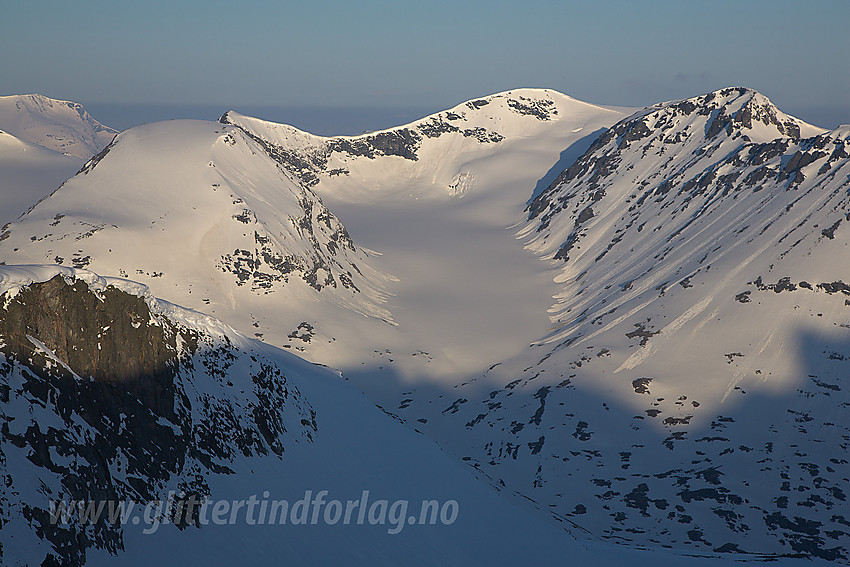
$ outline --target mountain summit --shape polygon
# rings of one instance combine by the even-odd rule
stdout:
[[[90,116],[80,103],[52,99],[38,94],[0,96],[0,128],[18,138],[57,152],[78,158],[87,159],[102,150],[118,132],[105,126]]]
[[[55,100],[39,95],[0,96],[0,225],[18,217],[39,200],[54,190],[77,171],[84,162],[98,152],[112,140],[117,131],[104,126],[89,116],[79,103]]]
[[[246,333],[258,328],[252,324],[265,317],[284,335],[268,306],[289,303],[308,309],[318,293],[328,297],[328,303],[355,310],[357,314],[387,319],[380,288],[384,277],[369,266],[369,253],[357,248],[345,228],[313,192],[280,167],[256,143],[236,128],[202,121],[170,121],[132,128],[118,135],[112,143],[83,166],[80,172],[19,220],[0,231],[0,245],[5,263],[51,262],[77,268],[91,268],[124,277],[143,278],[156,292],[217,314],[232,313]],[[304,319],[292,322],[292,330]]]
[[[655,105],[621,121],[602,134],[530,204],[520,234],[529,248],[555,269],[559,292],[550,308],[551,328],[522,355],[507,359],[454,389],[438,413],[412,391],[402,416],[425,421],[437,431],[453,431],[445,442],[493,477],[607,538],[710,550],[807,554],[831,560],[848,559],[846,486],[850,424],[839,415],[847,408],[849,344],[847,330],[850,271],[843,259],[849,246],[850,139],[845,128],[827,132],[781,113],[763,95],[747,89],[730,88],[690,99]]]

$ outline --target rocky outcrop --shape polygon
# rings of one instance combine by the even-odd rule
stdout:
[[[197,333],[177,329],[166,320],[152,324],[151,314],[144,299],[109,287],[96,297],[82,281],[66,282],[60,274],[46,282],[32,284],[9,301],[0,323],[0,334],[4,339],[3,354],[18,361],[32,360],[34,356],[50,356],[41,345],[46,345],[56,359],[60,360],[77,375],[101,384],[118,387],[141,401],[143,406],[155,414],[173,419],[175,402],[174,379],[179,362],[178,340],[188,346],[187,354],[192,355],[197,349]]]
[[[104,516],[94,522],[62,524],[51,518],[50,501],[133,501],[142,503],[163,498],[166,490],[199,501],[210,494],[208,476],[231,473],[235,458],[282,457],[288,442],[309,441],[316,430],[315,415],[275,363],[240,349],[225,335],[180,324],[152,310],[146,298],[109,286],[93,290],[84,282],[59,274],[47,281],[29,284],[16,294],[7,293],[0,314],[0,474],[4,486],[0,495],[0,526],[12,531],[29,528],[43,543],[43,565],[83,565],[87,549],[94,547],[115,553],[123,549],[122,526]],[[182,515],[178,506],[170,520],[179,526],[190,526],[197,518]],[[35,495],[26,491],[34,476],[42,488]],[[0,551],[15,558],[23,550],[7,549]]]

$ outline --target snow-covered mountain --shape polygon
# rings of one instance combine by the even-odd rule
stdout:
[[[143,280],[158,294],[224,317],[245,332],[262,333],[258,321],[262,318],[284,339],[304,319],[298,314],[288,329],[274,306],[285,305],[309,312],[320,293],[331,307],[341,305],[361,319],[367,316],[388,320],[380,288],[384,277],[369,266],[369,253],[357,248],[345,229],[318,197],[275,163],[255,142],[236,128],[202,121],[171,121],[129,129],[86,164],[78,174],[16,222],[3,229],[0,242],[5,263],[50,262]]]
[[[0,264],[55,263],[140,280],[157,296],[221,318],[241,332],[342,370],[342,377],[495,484],[512,506],[533,500],[531,526],[562,524],[581,537],[704,553],[795,555],[848,562],[847,445],[850,429],[846,416],[850,277],[840,261],[847,245],[850,138],[846,126],[829,133],[782,113],[765,96],[747,89],[733,88],[639,110],[595,106],[549,90],[523,89],[484,97],[398,128],[356,136],[325,138],[229,111],[217,122],[178,121],[144,126],[123,133],[54,194],[0,232]],[[343,412],[336,435],[353,428]]]
[[[848,408],[848,269],[845,261],[850,235],[842,229],[849,217],[850,138],[846,127],[827,133],[781,113],[763,95],[747,89],[731,88],[686,100],[652,106],[614,125],[527,207],[529,219],[519,232],[529,248],[557,267],[561,290],[550,310],[553,327],[522,355],[501,361],[486,372],[439,392],[440,407],[434,407],[435,397],[409,391],[400,414],[408,419],[427,421],[423,428],[492,477],[573,519],[592,532],[623,541],[745,552],[793,553],[848,560]]]
[[[452,273],[464,296],[480,304],[485,299],[479,282],[506,268],[505,257],[493,240],[503,242],[530,265],[536,262],[504,228],[514,223],[528,196],[525,187],[558,160],[560,150],[622,117],[621,112],[589,105],[551,91],[521,90],[478,99],[403,127],[357,137],[320,138],[289,127],[227,113],[222,124],[179,121],[149,125],[124,132],[73,179],[0,235],[0,261],[11,263],[55,262],[140,279],[158,295],[220,317],[245,333],[256,334],[271,343],[297,349],[314,360],[340,367],[360,369],[364,351],[373,362],[385,351],[403,351],[409,375],[481,367],[495,353],[518,346],[512,330],[491,343],[485,356],[474,355],[453,337],[459,334],[483,338],[477,316],[465,319],[474,326],[446,332],[438,309],[456,309],[450,302],[433,302],[427,298]],[[482,224],[482,201],[496,216],[488,214],[478,237],[488,255],[486,265],[469,273],[468,249],[434,243],[433,238],[453,239],[455,232]],[[543,275],[528,286],[495,291],[538,297],[540,316],[525,333],[531,341],[546,327],[545,306],[555,289]],[[367,241],[366,250],[356,247],[347,230],[319,200],[318,193],[351,218]],[[492,304],[526,310],[510,298],[493,298]],[[405,306],[431,302],[430,316]],[[430,233],[423,238],[410,236],[418,225]],[[389,242],[403,244],[397,252],[386,249]],[[440,225],[452,216],[457,219],[450,228]],[[380,257],[368,251],[380,245]]]
[[[90,116],[80,103],[52,99],[38,94],[0,96],[0,128],[17,138],[60,153],[82,159],[87,159],[102,150],[113,138],[117,131],[102,124]]]
[[[235,125],[263,144],[276,159],[289,170],[295,172],[306,185],[322,187],[325,192],[355,194],[361,201],[368,196],[385,199],[394,192],[410,194],[412,186],[419,198],[444,195],[460,196],[476,187],[475,175],[458,167],[475,158],[505,149],[506,145],[519,139],[538,135],[565,121],[584,126],[588,118],[605,115],[612,119],[618,112],[581,102],[554,91],[537,89],[518,89],[469,101],[448,110],[431,115],[407,125],[357,136],[318,137],[287,125],[272,123],[229,111],[220,118],[222,123]],[[423,179],[428,180],[428,190],[416,192],[416,183]]]
[[[576,159],[602,130],[626,115],[621,109],[603,108],[546,89],[519,89],[472,100],[404,126],[354,137],[321,138],[292,128],[228,112],[220,120],[234,124],[258,141],[286,168],[297,173],[341,219],[359,244],[380,252],[373,264],[396,279],[385,286],[389,295],[386,306],[396,324],[393,328],[358,325],[354,329],[328,327],[334,322],[318,311],[307,318],[317,339],[297,346],[310,358],[342,369],[380,400],[395,404],[404,383],[426,379],[455,381],[461,373],[487,368],[495,358],[519,352],[546,330],[548,323],[545,311],[556,290],[549,269],[525,251],[509,227],[517,223],[533,189],[556,165]]]
[[[846,560],[846,421],[835,417],[846,405],[843,359],[848,357],[843,291],[850,276],[833,260],[846,244],[839,233],[847,211],[846,131],[827,132],[784,114],[758,92],[735,88],[651,107],[629,117],[592,139],[536,192],[532,181],[546,179],[544,167],[518,164],[515,156],[532,157],[530,141],[559,131],[542,121],[523,123],[526,138],[486,156],[486,144],[457,151],[466,119],[490,133],[471,102],[386,136],[363,135],[361,150],[229,113],[223,117],[264,142],[281,161],[311,183],[360,240],[383,254],[380,265],[399,278],[388,304],[411,346],[437,343],[443,349],[419,347],[427,356],[415,357],[395,344],[376,352],[368,372],[328,357],[371,395],[396,411],[497,481],[548,506],[595,533],[624,541],[744,552],[799,553]],[[512,204],[498,177],[511,170],[536,173],[520,195],[531,196],[519,240],[553,267],[556,287],[549,328],[530,338],[542,288],[528,285],[543,269],[515,273],[523,264],[506,243],[497,247],[507,271],[475,264],[496,240],[475,241],[473,225],[511,226]],[[512,108],[512,97],[542,96],[541,92],[496,94],[492,107]],[[449,292],[422,291],[421,280],[431,273]],[[584,108],[600,128],[617,113]],[[487,294],[493,284],[522,291],[513,296]],[[391,212],[404,218],[396,231],[385,221]],[[462,218],[466,232],[452,225],[451,218]],[[451,139],[441,132],[458,120]],[[417,221],[435,227],[431,233],[420,229]],[[527,314],[508,311],[505,304],[522,308]],[[440,354],[455,363],[435,364]],[[461,178],[466,191],[451,190]],[[481,344],[496,343],[501,354]],[[461,260],[448,265],[453,251]],[[488,299],[474,302],[475,291]]]

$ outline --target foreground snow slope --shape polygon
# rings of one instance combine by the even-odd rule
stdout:
[[[585,564],[681,565],[732,564],[732,558],[720,556],[694,557],[672,553],[651,553],[576,542],[566,531],[509,502],[428,440],[379,410],[333,372],[314,366],[278,349],[243,336],[214,319],[154,298],[144,285],[59,266],[8,266],[0,268],[2,383],[7,394],[1,401],[5,432],[0,447],[4,477],[2,558],[5,565],[36,564],[46,555],[90,565],[266,564],[272,560],[294,565],[512,565],[532,559],[540,565]],[[433,525],[344,524],[254,525],[240,515],[229,525],[189,525],[180,530],[165,522],[150,534],[150,524],[63,526],[56,532],[41,514],[50,499],[128,498],[140,503],[180,491],[219,501],[246,500],[252,496],[297,502],[306,492],[327,490],[327,500],[359,499],[367,489],[372,499],[409,500],[411,515],[422,500],[457,501],[457,520]],[[141,348],[154,336],[165,338],[162,351],[170,361],[155,374],[121,375],[120,354],[112,347]],[[83,321],[98,321],[96,328],[83,326],[72,350],[63,342],[64,332],[76,330]],[[87,360],[97,359],[95,374],[87,372]]]

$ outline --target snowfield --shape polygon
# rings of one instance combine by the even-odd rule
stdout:
[[[304,495],[327,491],[327,498],[360,499],[367,490],[375,500],[410,501],[412,519],[419,501],[456,502],[458,513],[445,522],[388,524],[378,513],[362,524],[338,525],[334,522],[254,524],[247,519],[179,529],[167,523],[130,522],[120,530],[82,531],[92,539],[81,555],[88,565],[182,564],[186,562],[258,564],[283,558],[294,565],[345,564],[472,565],[517,564],[532,555],[540,564],[577,564],[692,565],[738,563],[731,557],[637,551],[597,542],[584,544],[571,535],[572,528],[545,521],[528,502],[521,507],[502,497],[487,479],[446,455],[434,442],[381,411],[335,373],[306,362],[282,350],[244,336],[212,318],[154,298],[146,286],[126,280],[102,277],[86,270],[44,265],[0,268],[0,294],[8,306],[39,283],[71,288],[69,306],[95,293],[107,311],[122,294],[143,299],[151,318],[144,326],[178,330],[181,336],[194,336],[201,348],[193,352],[185,347],[174,381],[199,431],[207,419],[238,419],[243,428],[256,426],[249,414],[263,388],[284,388],[277,408],[287,425],[262,441],[221,431],[197,440],[196,452],[172,475],[159,473],[157,483],[133,470],[138,445],[121,445],[118,454],[108,458],[109,474],[100,480],[122,495],[138,498],[146,481],[153,497],[165,498],[198,483],[215,502],[241,500],[265,494],[295,502]],[[62,410],[62,397],[72,393],[62,386],[63,367],[39,366],[37,357],[25,364],[4,354],[4,381],[16,394],[2,404],[4,415],[11,425],[6,437],[34,439],[65,429],[57,438],[75,443],[46,458],[49,467],[32,460],[29,442],[3,443],[3,475],[12,481],[5,493],[4,564],[33,564],[57,550],[34,534],[20,512],[25,507],[46,507],[48,496],[59,499],[75,491],[75,477],[93,457],[86,450],[105,444],[103,423],[93,419],[99,410],[83,406]],[[55,394],[40,404],[27,370],[48,373]],[[263,369],[278,368],[277,387],[257,381]],[[146,428],[179,426],[174,417],[161,416]],[[78,557],[76,543],[61,549],[65,562]],[[241,381],[232,384],[215,371],[223,363],[232,370],[225,377]],[[124,435],[139,433],[128,421]],[[27,407],[38,407],[36,414],[28,414]]]

